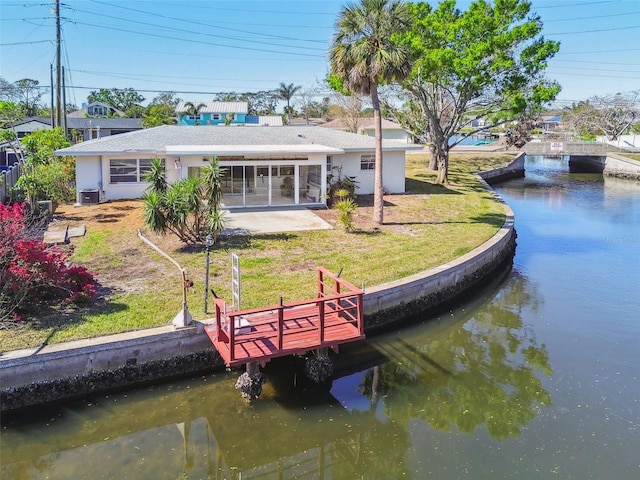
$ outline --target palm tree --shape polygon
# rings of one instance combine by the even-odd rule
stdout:
[[[203,103],[199,103],[198,106],[191,102],[186,102],[184,105],[184,110],[186,115],[193,116],[194,116],[195,121],[195,125],[199,125],[198,117],[199,113],[202,109],[206,107],[207,106]]]
[[[293,96],[300,90],[301,86],[296,86],[292,83],[288,85],[282,82],[281,82],[279,87],[276,91],[277,97],[287,102],[287,106],[285,112],[287,116],[287,124],[289,124],[291,119],[291,112],[290,101]]]
[[[382,168],[383,164],[382,149],[381,113],[378,89],[379,84],[406,79],[411,71],[411,61],[407,49],[392,40],[393,34],[406,32],[410,28],[411,16],[409,6],[401,0],[361,0],[361,4],[350,4],[343,8],[336,23],[336,31],[330,51],[330,63],[332,71],[340,77],[348,90],[366,95],[370,95],[374,112],[375,139],[374,202],[373,221],[377,224],[383,224],[383,185]]]

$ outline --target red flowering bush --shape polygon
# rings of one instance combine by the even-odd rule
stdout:
[[[0,321],[20,319],[20,313],[28,311],[30,307],[43,302],[50,306],[68,303],[82,304],[88,302],[96,293],[96,283],[93,275],[85,267],[69,264],[69,254],[49,247],[41,241],[33,238],[29,227],[28,214],[24,204],[4,205],[0,204]]]

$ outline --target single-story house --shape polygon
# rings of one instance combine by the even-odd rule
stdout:
[[[223,204],[227,207],[246,207],[288,205],[324,204],[328,173],[338,176],[356,177],[358,194],[371,194],[374,190],[374,138],[366,136],[315,127],[240,127],[202,126],[195,128],[177,125],[166,125],[157,127],[85,142],[56,151],[56,155],[76,157],[76,184],[79,203],[95,203],[99,201],[140,198],[149,185],[143,178],[153,158],[162,158],[165,163],[168,181],[172,183],[188,176],[197,175],[201,167],[213,156],[218,156],[223,176]],[[384,164],[384,188],[391,193],[405,192],[405,151],[423,147],[391,140],[383,140]]]

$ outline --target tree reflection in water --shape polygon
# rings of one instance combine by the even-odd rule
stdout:
[[[552,371],[545,345],[537,345],[533,332],[524,325],[520,315],[523,308],[536,309],[538,301],[534,295],[535,289],[514,272],[510,285],[501,290],[496,298],[444,334],[418,344],[405,341],[399,336],[393,339],[372,340],[373,345],[387,356],[390,361],[368,371],[358,389],[362,394],[373,399],[381,398],[386,416],[400,425],[407,425],[410,420],[422,419],[435,429],[446,431],[456,430],[470,434],[483,425],[494,440],[503,440],[519,436],[522,428],[533,419],[540,406],[551,406],[551,395],[542,387],[541,374],[551,375]]]

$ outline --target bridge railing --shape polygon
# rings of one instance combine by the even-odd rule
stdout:
[[[573,154],[596,155],[604,155],[610,151],[618,151],[619,149],[606,143],[584,142],[575,141],[553,140],[538,141],[534,140],[529,142],[521,149],[528,155],[569,155]]]

